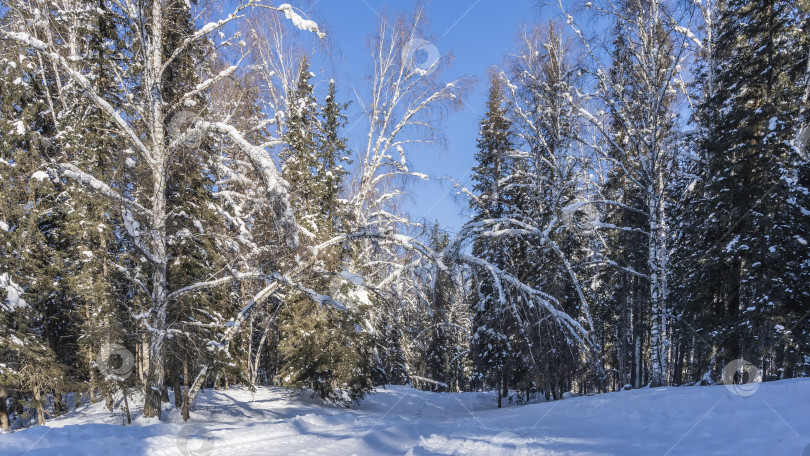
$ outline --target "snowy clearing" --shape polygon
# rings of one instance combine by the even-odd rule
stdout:
[[[764,383],[750,397],[735,395],[723,386],[642,389],[497,409],[491,393],[429,393],[402,386],[390,387],[366,398],[359,407],[348,410],[323,405],[320,401],[290,395],[289,389],[261,388],[254,394],[247,390],[203,391],[191,420],[184,424],[176,411],[171,412],[166,423],[140,417],[130,426],[122,427],[120,415],[107,413],[102,402],[39,426],[0,436],[0,455],[241,455],[446,455],[537,454],[560,455],[638,455],[753,454],[805,456],[810,452],[810,379]]]

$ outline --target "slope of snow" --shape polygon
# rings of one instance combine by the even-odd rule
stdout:
[[[246,390],[204,391],[190,421],[184,424],[175,410],[162,422],[140,417],[124,428],[119,414],[110,414],[101,403],[86,407],[47,424],[0,436],[0,455],[195,455],[447,455],[533,454],[564,455],[639,455],[752,454],[804,456],[810,454],[810,379],[764,383],[750,396],[737,396],[722,386],[643,389],[497,409],[493,394],[477,393],[454,394],[421,392],[407,387],[390,387],[368,397],[360,406],[349,410],[332,407],[279,388],[262,388],[254,394]]]

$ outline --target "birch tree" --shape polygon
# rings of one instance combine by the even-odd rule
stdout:
[[[167,199],[171,165],[179,144],[197,135],[203,136],[214,135],[234,144],[240,154],[257,172],[267,203],[272,209],[284,243],[292,250],[298,246],[298,226],[288,202],[286,183],[281,179],[264,146],[249,143],[242,132],[229,123],[229,118],[210,118],[201,113],[196,122],[168,131],[172,118],[214,84],[234,73],[238,67],[234,64],[219,73],[206,75],[198,85],[173,97],[174,103],[168,103],[166,97],[170,90],[167,72],[173,63],[242,15],[248,8],[265,7],[282,12],[299,28],[320,33],[314,23],[302,18],[288,5],[268,6],[252,1],[237,4],[226,18],[191,28],[166,48],[166,34],[178,32],[168,29],[168,12],[187,9],[188,5],[181,2],[166,3],[157,1],[137,4],[112,2],[108,8],[126,20],[128,43],[129,60],[135,64],[120,67],[117,72],[117,84],[130,102],[120,111],[98,89],[95,81],[88,78],[89,64],[78,56],[70,41],[65,42],[53,40],[54,22],[60,19],[59,8],[20,9],[25,13],[39,14],[35,21],[20,20],[1,30],[2,37],[19,42],[43,57],[64,80],[81,87],[86,102],[95,105],[113,122],[115,131],[127,145],[134,163],[129,191],[117,188],[69,162],[52,164],[49,171],[66,179],[75,179],[115,202],[120,208],[122,224],[142,257],[149,265],[148,277],[141,279],[135,274],[128,274],[149,298],[149,304],[143,317],[148,333],[148,370],[144,410],[146,416],[160,416],[159,392],[163,387],[165,371],[163,363],[167,329],[167,314],[170,304],[188,293],[226,283],[234,277],[243,278],[258,275],[256,271],[231,271],[224,276],[187,284],[170,286],[167,277],[169,265],[169,239],[176,234],[169,231],[169,219],[177,215]]]
[[[690,43],[689,16],[684,16],[677,6],[660,0],[620,2],[616,4],[597,2],[589,6],[600,16],[614,22],[617,46],[611,58],[606,57],[597,40],[587,36],[577,21],[559,4],[572,31],[579,39],[589,59],[589,66],[586,70],[591,82],[579,96],[592,104],[580,107],[579,114],[598,130],[606,147],[600,148],[603,158],[623,174],[628,181],[641,195],[643,205],[630,209],[645,213],[645,235],[647,239],[646,266],[643,271],[631,270],[648,283],[650,342],[650,386],[663,385],[669,382],[669,337],[671,318],[669,295],[669,228],[667,188],[676,171],[677,137],[674,133],[677,118],[674,109],[676,96],[683,88],[681,70],[688,56]]]

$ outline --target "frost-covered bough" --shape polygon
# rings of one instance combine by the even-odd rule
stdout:
[[[472,242],[477,238],[509,237],[524,238],[540,238],[557,252],[559,248],[548,238],[551,230],[557,227],[557,221],[553,220],[547,227],[539,227],[516,219],[502,218],[484,220],[480,222],[466,224],[441,255],[444,260],[476,269],[478,275],[486,274],[490,275],[495,284],[496,299],[503,305],[514,305],[513,301],[506,299],[508,293],[512,292],[522,296],[528,309],[540,308],[553,317],[569,334],[576,343],[585,349],[593,347],[588,335],[593,326],[593,322],[587,322],[585,327],[573,317],[559,308],[559,301],[548,293],[526,284],[491,263],[476,256],[464,252],[464,246]],[[587,302],[583,299],[581,308],[586,317],[586,321],[590,319]],[[514,315],[521,316],[521,309],[513,308]],[[538,321],[528,321],[528,325]]]
[[[576,113],[579,106],[570,94],[575,77],[568,50],[552,25],[546,30],[538,28],[530,31],[523,30],[521,36],[522,51],[513,58],[512,78],[502,70],[499,75],[508,91],[506,106],[516,119],[516,133],[519,138],[519,147],[510,153],[514,160],[526,163],[513,178],[512,185],[525,187],[529,200],[519,222],[535,227],[541,245],[549,246],[564,266],[575,286],[583,314],[591,331],[593,323],[580,281],[560,249],[550,236],[563,225],[567,225],[569,229],[583,225],[572,219],[572,214],[577,212],[587,203],[581,199],[588,194],[587,169],[587,157],[578,139],[582,134],[579,130],[583,127]],[[594,223],[593,216],[584,221],[585,228]]]
[[[177,215],[167,199],[169,172],[176,149],[193,136],[214,136],[233,145],[238,154],[227,161],[243,160],[249,166],[264,203],[270,207],[282,241],[290,250],[298,247],[300,230],[288,200],[286,183],[280,177],[266,147],[273,142],[257,145],[245,139],[248,132],[237,128],[227,119],[210,117],[198,109],[198,120],[182,126],[180,130],[170,131],[171,117],[183,109],[194,107],[194,99],[235,72],[236,66],[205,75],[200,84],[178,97],[178,105],[164,101],[168,81],[167,72],[174,62],[192,47],[211,42],[231,24],[253,8],[264,8],[280,12],[298,28],[322,35],[315,22],[302,18],[289,4],[266,5],[259,1],[250,0],[236,4],[224,19],[212,21],[191,31],[166,50],[170,24],[166,1],[136,3],[115,1],[104,4],[121,18],[130,49],[129,62],[118,60],[116,84],[129,95],[121,108],[96,89],[96,82],[86,76],[92,63],[82,59],[77,46],[78,36],[58,37],[65,16],[77,18],[72,12],[81,6],[70,1],[57,4],[42,2],[20,10],[20,20],[3,27],[0,36],[23,44],[41,58],[42,71],[53,71],[58,82],[78,86],[86,100],[95,106],[113,122],[115,134],[132,154],[127,161],[135,176],[126,189],[116,188],[69,163],[52,163],[50,170],[68,179],[75,179],[120,204],[123,224],[130,238],[149,265],[149,280],[138,279],[139,271],[119,265],[149,296],[150,305],[142,319],[148,331],[148,348],[144,354],[147,376],[145,388],[145,415],[160,416],[159,391],[163,388],[165,344],[168,333],[167,313],[172,302],[185,295],[201,289],[217,286],[230,280],[270,275],[264,272],[234,270],[220,277],[171,289],[167,277],[170,258],[168,252],[172,235],[168,228],[169,220]],[[172,4],[171,8],[182,8],[181,4]]]
[[[643,207],[633,209],[646,211],[646,235],[648,239],[646,271],[634,271],[649,281],[651,385],[660,385],[669,383],[669,364],[671,345],[667,337],[672,318],[668,295],[669,257],[668,246],[669,232],[667,189],[675,175],[678,150],[677,112],[673,107],[679,94],[685,90],[682,68],[691,56],[691,48],[694,44],[690,10],[664,0],[630,0],[619,2],[588,2],[587,7],[597,18],[609,20],[615,26],[616,49],[601,48],[598,39],[587,35],[580,23],[570,14],[562,0],[559,5],[571,30],[582,45],[591,65],[585,69],[586,83],[574,95],[581,99],[577,113],[599,133],[600,143],[591,146],[613,169],[618,170],[643,197]]]
[[[511,306],[510,312],[518,318],[519,325],[529,333],[533,326],[539,325],[548,318],[561,328],[569,344],[584,349],[587,360],[594,369],[598,369],[594,344],[589,335],[593,327],[587,302],[583,299],[580,307],[585,318],[582,322],[565,312],[557,299],[542,290],[527,284],[488,261],[469,253],[469,246],[478,239],[490,237],[508,237],[544,239],[544,243],[565,261],[565,257],[549,237],[549,232],[559,227],[559,220],[553,220],[548,228],[523,223],[515,219],[494,219],[465,225],[457,236],[452,239],[447,247],[440,251],[435,251],[419,240],[405,235],[392,232],[363,231],[340,236],[316,247],[317,251],[352,240],[376,243],[381,248],[396,248],[408,252],[407,261],[400,261],[401,267],[391,269],[390,275],[385,276],[375,291],[382,293],[390,293],[402,308],[400,313],[415,309],[420,312],[431,312],[431,298],[427,294],[435,286],[435,282],[440,273],[445,273],[452,278],[454,287],[461,289],[473,278],[491,278],[496,285],[496,298],[502,306]],[[531,363],[536,359],[533,355],[526,361]],[[531,352],[532,341],[526,341]]]

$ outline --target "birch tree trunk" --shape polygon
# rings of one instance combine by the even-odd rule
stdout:
[[[257,379],[259,367],[261,359],[262,350],[266,342],[272,325],[272,321],[268,317],[268,322],[264,330],[261,338],[256,348],[256,352],[255,357],[253,363],[251,374],[252,374],[251,380],[251,384],[255,384]]]
[[[163,346],[166,332],[167,288],[167,273],[166,192],[168,159],[164,142],[165,135],[164,128],[165,116],[161,94],[163,89],[160,78],[163,61],[163,5],[161,1],[154,1],[152,5],[150,49],[146,78],[151,107],[151,137],[152,200],[149,227],[153,260],[152,285],[152,307],[149,332],[149,354],[150,362],[144,392],[144,416],[161,418],[160,393],[164,385]]]
[[[650,204],[649,218],[650,216],[649,256],[648,260],[650,280],[651,320],[651,337],[650,341],[651,351],[651,386],[661,386],[667,384],[667,313],[665,301],[666,290],[664,277],[667,273],[663,261],[663,254],[666,249],[666,236],[663,225],[663,195],[658,194],[653,197],[654,204]]]

